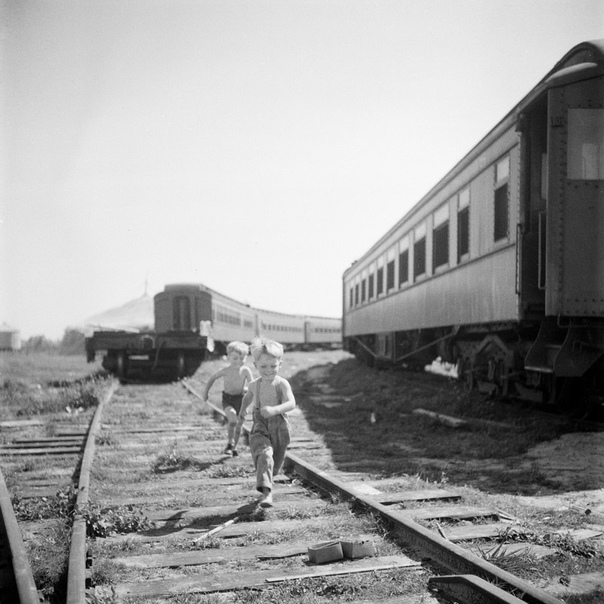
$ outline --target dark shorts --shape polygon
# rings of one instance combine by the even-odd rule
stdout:
[[[229,394],[223,391],[222,396],[222,402],[223,408],[226,412],[227,407],[231,407],[235,409],[236,413],[239,414],[242,404],[243,394],[235,395]]]

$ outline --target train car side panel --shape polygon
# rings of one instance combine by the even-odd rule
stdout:
[[[348,336],[391,331],[400,331],[431,327],[518,320],[518,300],[515,291],[515,247],[509,247],[475,261],[458,267],[441,275],[382,299],[378,302],[346,312],[344,319],[344,335]]]

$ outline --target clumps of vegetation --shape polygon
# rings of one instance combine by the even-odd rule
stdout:
[[[76,492],[73,486],[71,485],[61,489],[52,497],[30,498],[23,498],[19,496],[18,491],[12,498],[12,503],[17,519],[21,521],[34,521],[54,518],[65,519],[70,518],[73,512],[76,498]]]
[[[87,531],[87,536],[95,538],[103,538],[117,534],[126,534],[148,529],[152,528],[152,524],[149,520],[143,513],[141,509],[134,505],[130,505],[114,507],[102,507],[95,503],[89,503],[80,511],[86,521]]]
[[[8,379],[4,381],[1,387],[6,403],[5,410],[14,416],[31,416],[52,413],[61,413],[65,412],[74,415],[98,405],[107,387],[107,378],[93,378],[88,380],[62,383],[59,387],[44,388],[40,385],[28,385],[22,382]]]
[[[208,464],[200,461],[190,456],[185,456],[179,453],[178,454],[174,448],[169,454],[160,454],[152,466],[153,473],[158,474],[173,472],[183,470],[195,470],[199,471],[204,470],[208,467]]]
[[[66,589],[67,572],[70,538],[70,523],[65,519],[60,519],[45,528],[43,538],[37,540],[28,544],[28,554],[35,583],[38,589],[43,594],[45,602],[59,602],[64,601]]]

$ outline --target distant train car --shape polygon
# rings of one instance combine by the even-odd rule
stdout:
[[[208,352],[225,354],[228,342],[235,340],[249,342],[259,334],[278,341],[288,348],[305,347],[308,337],[312,346],[341,346],[341,319],[335,318],[309,317],[256,309],[221,294],[201,284],[170,284],[154,297],[155,328],[152,332],[136,333],[124,331],[96,331],[86,342],[88,362],[93,361],[98,350],[104,352],[103,367],[121,377],[149,378],[154,377],[181,377],[192,375],[198,368]],[[320,325],[324,331],[317,332],[314,326]]]
[[[578,44],[446,175],[343,275],[343,347],[372,363],[427,362],[436,356],[459,365],[459,373],[470,387],[478,383],[480,388],[555,403],[573,413],[582,413],[603,401],[604,379],[604,40]]]
[[[305,344],[307,348],[332,348],[341,347],[342,343],[342,329],[341,320],[322,317],[307,317],[305,323]]]

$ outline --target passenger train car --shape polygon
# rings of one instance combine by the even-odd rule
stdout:
[[[154,296],[155,329],[151,332],[137,333],[122,331],[96,331],[86,342],[88,362],[93,361],[97,351],[104,351],[103,367],[121,376],[152,377],[156,376],[181,377],[193,375],[209,351],[225,355],[228,342],[235,340],[247,342],[260,335],[279,341],[287,348],[341,347],[341,319],[287,314],[254,308],[223,295],[201,284],[175,284],[165,286],[164,290]]]
[[[571,412],[583,414],[589,406],[603,403],[604,383],[604,40],[579,43],[464,157],[416,205],[343,274],[343,347],[372,363],[426,362],[438,357],[457,365],[459,373],[470,387],[478,383],[486,391],[516,394],[531,400],[554,403]]]

